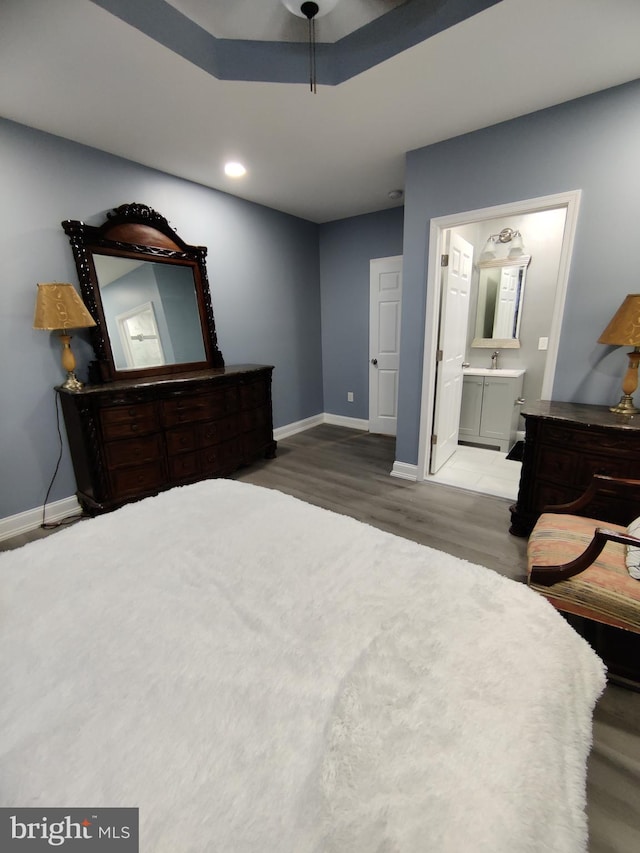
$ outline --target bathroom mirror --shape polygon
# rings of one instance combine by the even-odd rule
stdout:
[[[62,223],[72,245],[83,298],[96,323],[92,338],[102,381],[177,373],[212,367],[224,367],[224,361],[218,347],[205,263],[206,248],[185,244],[162,216],[144,204],[121,205],[109,213],[105,223],[97,228],[72,219]]]
[[[517,258],[494,259],[478,262],[478,294],[474,334],[471,347],[501,348],[520,348],[519,335],[523,304],[527,268],[532,258],[528,255],[522,255]]]

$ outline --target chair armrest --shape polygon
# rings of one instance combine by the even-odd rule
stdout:
[[[593,538],[583,553],[573,560],[564,564],[541,566],[532,566],[530,574],[530,580],[541,585],[550,586],[560,581],[568,579],[580,573],[593,564],[609,541],[632,546],[640,547],[640,538],[621,533],[603,528],[596,528]]]
[[[600,474],[593,474],[591,481],[585,492],[573,501],[565,504],[544,506],[542,512],[578,514],[584,509],[597,497],[611,497],[625,500],[638,505],[638,514],[640,514],[640,480],[623,478],[616,478]]]

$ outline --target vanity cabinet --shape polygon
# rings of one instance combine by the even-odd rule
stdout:
[[[507,453],[516,441],[521,400],[524,371],[510,371],[513,375],[486,375],[484,373],[470,371],[464,375],[459,428],[459,440],[467,443],[500,448],[502,452]]]
[[[522,413],[525,421],[525,438],[521,477],[517,501],[511,508],[511,534],[528,537],[540,513],[549,505],[567,503],[579,497],[589,484],[594,473],[617,477],[640,479],[640,423],[636,418],[612,413],[607,407],[559,402],[540,401],[525,408]],[[611,498],[600,498],[589,505],[589,514],[603,521],[627,525],[637,513],[628,503],[616,501]]]
[[[120,380],[103,385],[87,386],[77,392],[58,387],[78,489],[77,497],[84,510],[92,515],[111,510],[127,502],[151,495],[168,488],[211,477],[223,476],[261,457],[275,457],[276,444],[273,438],[271,394],[272,366],[240,365],[156,378],[152,381]]]

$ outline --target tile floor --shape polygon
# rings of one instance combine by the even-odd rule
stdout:
[[[436,474],[429,477],[429,481],[451,485],[482,493],[515,500],[517,496],[521,469],[521,462],[507,460],[506,455],[497,450],[458,445],[458,449]]]

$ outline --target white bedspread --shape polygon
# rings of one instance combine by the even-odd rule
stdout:
[[[1,806],[139,806],[142,853],[420,853],[507,853],[586,850],[585,779],[593,706],[604,685],[604,666],[547,602],[523,586],[494,573],[273,491],[221,479],[176,489],[0,555]]]

